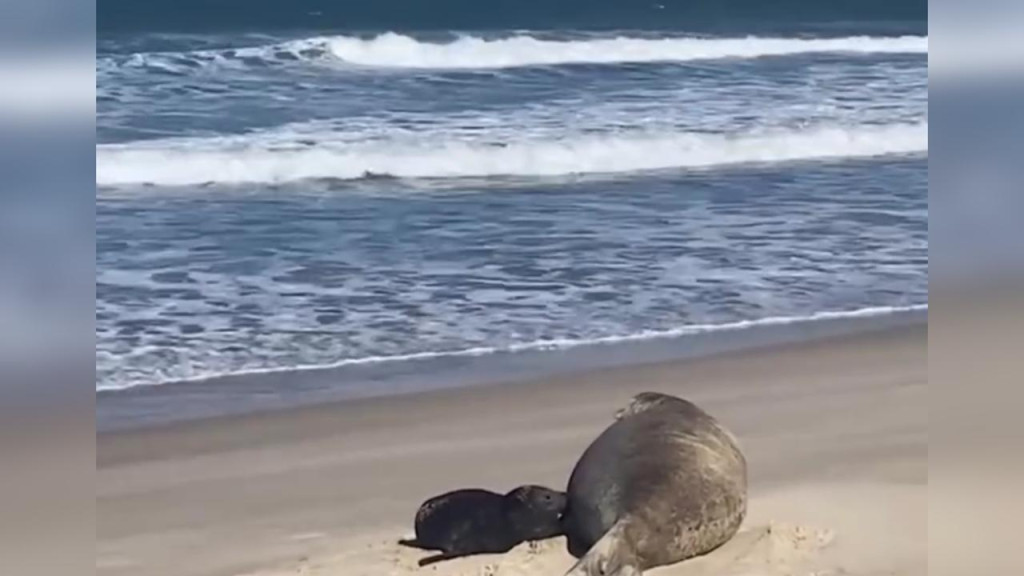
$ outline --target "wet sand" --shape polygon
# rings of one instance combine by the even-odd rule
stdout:
[[[398,547],[394,542],[410,532],[415,507],[426,497],[454,488],[474,486],[502,490],[527,482],[563,487],[576,458],[634,392],[656,390],[688,397],[719,418],[739,436],[750,465],[751,509],[744,530],[731,545],[703,559],[651,572],[655,574],[863,574],[927,575],[927,326],[923,325],[693,360],[620,368],[540,380],[370,399],[103,434],[97,437],[97,573],[104,575],[215,576],[249,574],[334,574],[347,576],[425,573],[442,575],[497,574],[522,576],[560,574],[573,563],[560,539],[519,548],[504,556],[484,556],[418,569],[415,562],[423,553]]]

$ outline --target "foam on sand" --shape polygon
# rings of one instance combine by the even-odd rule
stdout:
[[[313,146],[270,146],[257,136],[246,139],[186,138],[97,146],[96,175],[98,185],[115,186],[137,184],[180,186],[207,184],[279,183],[309,179],[360,179],[374,174],[405,178],[516,177],[551,177],[586,174],[611,174],[670,169],[704,168],[735,164],[866,157],[923,152],[928,150],[928,123],[854,126],[836,125],[731,134],[715,134],[690,132],[592,135],[576,134],[559,139],[532,140],[495,144],[452,139],[391,140],[373,143],[326,142]]]
[[[344,359],[332,363],[292,365],[278,367],[254,368],[229,372],[211,372],[201,373],[189,378],[166,381],[136,380],[132,379],[101,383],[97,389],[101,391],[125,390],[142,386],[149,386],[188,382],[196,382],[231,376],[329,370],[354,366],[407,362],[425,361],[443,358],[472,358],[492,355],[555,350],[568,350],[589,346],[610,345],[664,339],[714,332],[743,330],[752,328],[878,317],[927,310],[927,304],[920,305],[872,307],[846,311],[826,311],[803,316],[780,316],[718,324],[703,324],[687,325],[665,330],[649,330],[626,335],[587,339],[558,339],[538,340],[502,347],[484,346],[447,351],[413,353],[388,356],[372,356]]]

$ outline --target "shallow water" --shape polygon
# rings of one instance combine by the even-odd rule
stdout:
[[[385,26],[375,34],[332,24],[299,30],[270,26],[259,32],[224,29],[176,33],[127,21],[101,32],[97,57],[97,389],[108,390],[250,372],[389,360],[415,356],[575,345],[772,317],[805,317],[824,312],[926,304],[928,287],[927,36],[920,24],[879,15],[829,26],[829,19],[713,23],[687,30],[668,23],[619,31],[588,23],[526,30],[480,26],[467,32],[428,26]]]

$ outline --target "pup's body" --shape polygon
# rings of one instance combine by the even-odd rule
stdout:
[[[441,552],[418,562],[421,566],[444,560],[477,554],[506,552],[525,541],[546,539],[563,533],[559,518],[565,507],[566,498],[564,493],[538,486],[521,486],[504,495],[481,489],[468,489],[458,490],[430,498],[420,506],[415,519],[416,539],[400,542],[404,545]]]

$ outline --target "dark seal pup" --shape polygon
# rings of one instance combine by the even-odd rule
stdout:
[[[545,539],[563,534],[560,520],[566,504],[566,497],[564,493],[539,486],[528,485],[518,487],[504,495],[481,489],[458,490],[430,498],[420,506],[415,519],[415,540],[402,540],[401,544],[423,549],[440,551],[440,554],[419,560],[419,565],[424,566],[436,562],[475,554],[507,552],[524,541]]]
[[[708,414],[687,400],[647,391],[634,397],[629,405],[616,414],[616,420],[588,447],[574,468],[568,484],[568,504],[563,520],[570,553],[581,560],[568,572],[572,576],[638,576],[646,569],[674,563],[709,552],[728,541],[738,530],[746,514],[747,490],[746,462],[734,437]]]

